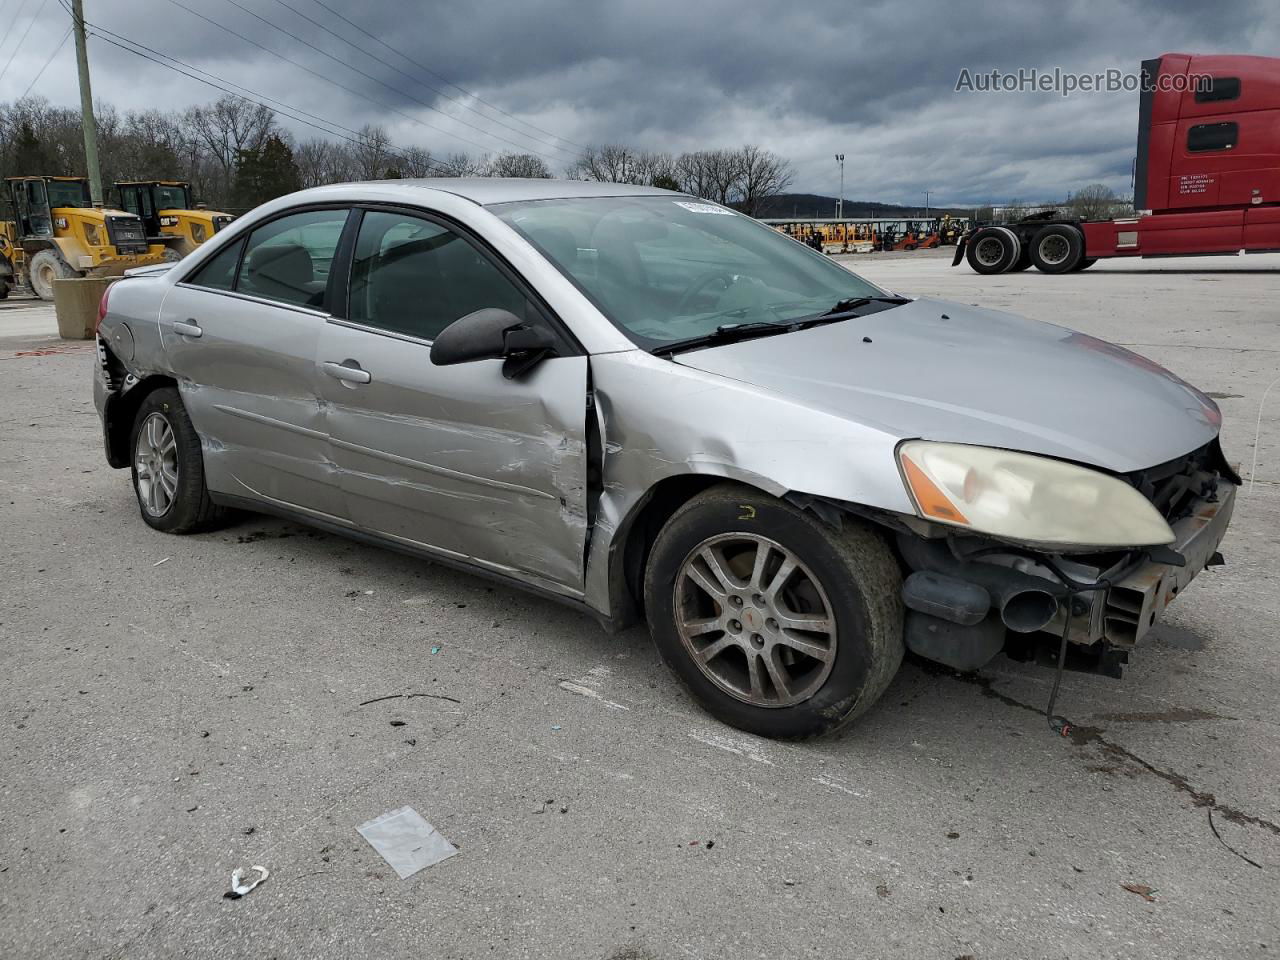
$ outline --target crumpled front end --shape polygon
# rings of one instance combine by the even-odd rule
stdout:
[[[1239,478],[1224,461],[1217,440],[1181,458],[1125,477],[1149,499],[1173,529],[1175,540],[1166,546],[1089,554],[1039,553],[972,537],[898,535],[899,552],[911,572],[903,586],[906,644],[915,653],[960,670],[976,670],[1002,650],[1016,659],[1056,662],[1063,633],[1069,643],[1066,667],[1118,677],[1131,649],[1158,623],[1165,609],[1201,571],[1224,562],[1219,549],[1231,519]]]

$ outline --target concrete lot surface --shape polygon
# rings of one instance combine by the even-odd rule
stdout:
[[[105,466],[89,390],[93,345],[57,341],[49,308],[13,300],[0,306],[0,796],[0,956],[18,958],[332,957],[729,958],[759,957],[1060,958],[1264,958],[1280,953],[1280,650],[1280,387],[1263,407],[1255,483],[1241,491],[1222,569],[1205,573],[1181,596],[1120,681],[1067,674],[1059,706],[1079,727],[1073,740],[1052,737],[1042,714],[1052,675],[999,657],[975,679],[906,663],[881,703],[843,737],[790,746],[746,736],[708,719],[662,669],[642,629],[609,638],[588,618],[461,573],[257,516],[212,534],[180,539],[153,532],[140,521],[126,474]],[[1132,346],[1220,399],[1227,453],[1250,473],[1260,400],[1280,372],[1280,257],[1099,264],[1085,275],[980,277],[949,265],[949,251],[901,258],[850,257],[854,268],[892,289],[1008,309]],[[402,882],[355,831],[358,823],[410,804],[461,850],[458,855]],[[264,864],[271,878],[241,900],[223,899],[233,867]]]

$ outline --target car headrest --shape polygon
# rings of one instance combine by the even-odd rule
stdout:
[[[273,287],[282,291],[291,291],[310,295],[309,285],[314,280],[314,273],[312,260],[306,248],[298,244],[270,244],[260,247],[251,254],[246,265],[249,282],[258,289]]]

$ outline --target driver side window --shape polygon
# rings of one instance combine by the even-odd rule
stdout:
[[[350,286],[348,319],[355,323],[432,342],[452,322],[479,309],[493,307],[505,309],[522,318],[527,315],[527,299],[489,258],[460,235],[439,224],[417,217],[393,212],[371,211],[365,212],[356,243]]]

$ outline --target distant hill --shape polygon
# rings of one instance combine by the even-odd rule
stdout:
[[[805,193],[782,194],[765,201],[757,217],[766,218],[826,219],[835,216],[837,198]],[[846,218],[873,218],[918,217],[923,215],[923,206],[907,206],[845,198],[844,211]],[[930,215],[946,213],[967,216],[972,212],[969,208],[940,208],[930,206]]]

